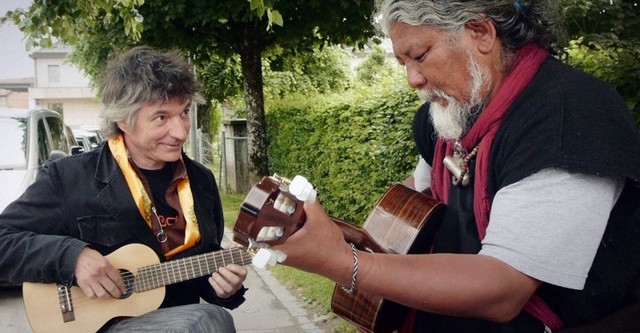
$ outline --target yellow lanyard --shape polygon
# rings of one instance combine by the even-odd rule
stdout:
[[[142,182],[129,162],[127,149],[126,149],[122,135],[108,141],[109,147],[123,174],[135,202],[142,216],[150,228],[152,228],[152,202]],[[194,208],[194,204],[188,176],[185,176],[177,185],[178,196],[181,208],[186,222],[184,243],[168,252],[164,255],[168,258],[178,253],[194,246],[200,239],[200,234]],[[183,164],[182,156],[179,161]]]

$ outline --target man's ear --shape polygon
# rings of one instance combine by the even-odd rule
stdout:
[[[118,128],[123,132],[126,133],[128,132],[128,127],[124,121],[121,121],[117,123]]]
[[[494,23],[490,20],[486,19],[480,20],[472,20],[465,23],[465,27],[469,32],[472,39],[474,41],[478,51],[484,54],[489,53],[496,47],[498,46],[497,39],[497,34]]]

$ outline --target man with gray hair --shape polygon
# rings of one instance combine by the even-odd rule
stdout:
[[[233,309],[244,301],[246,270],[241,261],[221,248],[224,226],[220,198],[212,171],[186,155],[182,150],[190,129],[190,109],[192,104],[202,102],[197,81],[190,65],[176,52],[161,52],[148,47],[134,47],[110,62],[104,75],[100,91],[104,105],[102,130],[109,140],[93,151],[55,161],[44,166],[35,183],[0,215],[0,280],[15,283],[31,282],[25,285],[25,304],[29,304],[29,292],[38,283],[54,286],[53,293],[35,293],[35,303],[53,301],[52,317],[44,317],[41,311],[26,311],[33,329],[44,326],[50,331],[151,332],[235,332],[233,318],[223,307]],[[166,291],[159,294],[155,291],[166,286]],[[168,262],[162,266],[153,262]],[[115,259],[120,265],[111,264]]]
[[[640,272],[640,198],[640,139],[625,102],[611,87],[591,76],[566,66],[553,57],[558,13],[557,1],[499,0],[495,1],[387,0],[380,5],[381,26],[391,39],[397,60],[406,68],[408,82],[426,101],[414,116],[414,138],[422,160],[418,171],[420,191],[428,191],[447,206],[443,221],[429,255],[397,255],[353,249],[317,203],[304,204],[308,222],[277,249],[288,255],[283,263],[325,276],[342,285],[389,299],[413,309],[397,330],[423,332],[537,332],[552,331],[627,332],[639,329],[638,291]]]

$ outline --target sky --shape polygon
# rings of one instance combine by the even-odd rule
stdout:
[[[24,35],[17,27],[10,23],[0,25],[0,80],[25,78],[34,77],[34,67],[33,60],[29,57],[29,53],[26,51]],[[26,8],[31,4],[32,0],[0,0],[0,16],[3,16],[9,10],[13,10],[17,8]]]

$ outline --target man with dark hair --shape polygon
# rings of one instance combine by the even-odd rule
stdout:
[[[183,145],[187,139],[190,128],[189,112],[192,104],[202,102],[197,81],[189,64],[176,52],[163,53],[148,47],[136,47],[124,53],[110,63],[103,78],[101,93],[104,108],[101,114],[103,133],[109,138],[107,142],[91,152],[51,162],[42,169],[36,182],[18,199],[7,207],[0,218],[0,279],[14,283],[33,282],[62,284],[65,288],[77,285],[87,298],[111,300],[131,292],[128,288],[145,291],[139,276],[132,287],[118,267],[114,267],[105,256],[130,244],[142,244],[152,249],[151,256],[170,261],[220,250],[224,229],[220,198],[212,171],[183,154]],[[223,307],[233,309],[242,303],[247,269],[228,260],[210,269],[213,273],[166,286],[166,294],[159,309],[134,318],[117,317],[105,324],[100,332],[235,332],[233,318]],[[159,275],[151,282],[181,280],[183,276],[199,276],[177,265],[164,275]],[[143,253],[133,252],[130,259],[140,259]],[[69,302],[77,309],[86,304]],[[190,264],[192,272],[198,267]]]
[[[406,68],[408,81],[426,101],[414,118],[414,138],[422,159],[416,172],[420,191],[427,190],[447,207],[432,253],[421,255],[382,254],[352,249],[317,203],[306,203],[307,224],[276,249],[286,253],[286,264],[326,276],[345,286],[383,297],[417,310],[405,321],[404,331],[429,332],[541,332],[586,325],[601,325],[639,302],[633,291],[640,282],[640,218],[640,139],[625,103],[611,87],[591,76],[571,68],[551,57],[556,39],[557,1],[484,1],[386,0],[380,6],[381,25],[392,41],[396,58]],[[625,318],[640,318],[637,313]]]

